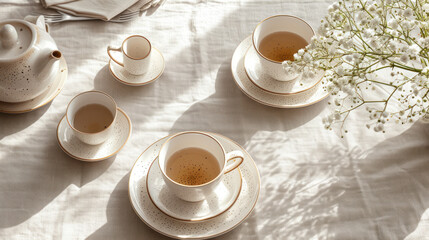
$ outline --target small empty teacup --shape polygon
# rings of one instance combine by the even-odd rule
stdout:
[[[68,124],[73,131],[73,133],[78,139],[87,144],[92,145],[100,144],[107,140],[113,130],[113,125],[114,125],[117,113],[117,106],[113,98],[104,92],[98,91],[87,91],[79,94],[72,99],[68,105],[66,112],[66,119]]]
[[[281,63],[286,60],[293,61],[293,55],[298,52],[298,50],[307,46],[314,34],[312,27],[306,22],[298,17],[287,15],[276,15],[265,19],[258,24],[253,32],[252,37],[253,48],[257,53],[263,71],[274,79],[281,81],[287,81],[295,79],[300,74],[296,73],[286,73]]]
[[[172,136],[162,145],[158,156],[159,160],[159,165],[166,185],[177,197],[186,201],[195,202],[203,200],[212,194],[222,179],[224,175],[238,167],[244,160],[242,152],[238,150],[226,153],[223,147],[215,138],[208,134],[201,132],[182,132]]]
[[[127,37],[119,48],[108,46],[107,51],[110,58],[115,62],[121,66],[127,71],[132,74],[137,75],[143,74],[147,72],[150,64],[152,48],[150,41],[146,38],[142,36],[138,35],[133,35],[128,37]],[[116,59],[111,53],[111,51],[115,51],[122,52],[123,58],[123,62]]]

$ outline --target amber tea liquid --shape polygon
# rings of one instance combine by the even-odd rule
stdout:
[[[300,36],[291,32],[283,31],[281,32],[275,32],[270,34],[263,38],[259,45],[258,49],[261,54],[267,58],[274,61],[278,62],[282,62],[286,60],[294,61],[293,55],[298,52],[299,49],[305,48],[308,44],[306,40]]]
[[[174,181],[181,184],[186,185],[200,185],[208,182],[212,180],[218,176],[221,170],[218,162],[216,158],[209,152],[203,149],[199,148],[191,148],[193,147],[180,150],[174,153],[168,160],[166,166],[166,175]]]
[[[110,110],[104,106],[99,104],[90,104],[85,106],[84,106],[77,111],[74,118],[73,126],[78,130],[82,132],[91,133],[96,133],[101,131],[110,126],[114,118]]]

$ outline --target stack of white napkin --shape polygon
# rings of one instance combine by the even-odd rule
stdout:
[[[107,21],[113,18],[124,11],[128,11],[132,12],[137,11],[142,11],[154,6],[161,4],[165,0],[41,0],[42,5],[46,8],[49,8],[61,11],[72,15],[90,17],[100,19]]]

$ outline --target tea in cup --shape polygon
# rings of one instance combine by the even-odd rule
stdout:
[[[163,178],[168,188],[178,197],[186,201],[195,202],[203,200],[212,194],[214,190],[222,180],[223,176],[228,173],[237,168],[244,160],[242,152],[238,150],[226,153],[221,144],[211,135],[201,132],[184,132],[173,135],[162,146],[158,155],[159,163]]]
[[[149,68],[150,64],[152,48],[150,41],[146,38],[140,35],[134,35],[127,37],[119,48],[108,46],[107,51],[110,58],[115,62],[124,68],[128,73],[135,75],[141,75],[147,72]],[[122,52],[123,58],[123,62],[118,61],[110,52],[112,51]]]
[[[113,98],[104,92],[96,91],[87,91],[79,94],[72,99],[68,105],[66,113],[66,119],[75,136],[84,143],[91,145],[97,145],[102,143],[107,140],[113,130],[113,125],[114,125],[117,113],[117,106]]]
[[[263,71],[273,78],[280,81],[287,81],[295,79],[299,74],[286,73],[282,66],[282,62],[287,60],[292,61],[294,60],[294,54],[298,52],[298,50],[307,46],[314,34],[314,32],[311,26],[303,20],[297,17],[288,15],[277,15],[265,19],[259,23],[253,32],[252,37],[253,48],[257,53]]]

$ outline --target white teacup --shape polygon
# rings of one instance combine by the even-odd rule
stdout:
[[[257,51],[262,70],[267,74],[273,78],[280,81],[287,81],[295,79],[300,74],[296,73],[286,73],[282,66],[282,62],[275,61],[270,59],[266,57],[259,51],[259,47],[262,40],[268,35],[277,32],[291,32],[296,34],[300,36],[310,43],[311,39],[314,35],[314,31],[310,25],[306,22],[300,18],[294,16],[288,15],[276,15],[267,18],[263,20],[258,24],[253,32],[252,37],[253,48]]]
[[[237,150],[227,153],[219,142],[215,138],[208,134],[201,132],[182,132],[171,136],[162,146],[159,155],[159,164],[163,178],[167,186],[177,197],[186,201],[195,202],[203,200],[207,197],[210,196],[221,181],[224,175],[238,167],[244,160],[244,156],[242,152]],[[219,163],[220,171],[218,175],[212,180],[200,185],[185,185],[172,180],[166,173],[167,163],[172,155],[178,151],[189,147],[204,149],[213,155]]]
[[[87,144],[92,145],[97,145],[102,143],[107,140],[113,131],[113,127],[115,123],[117,114],[117,107],[116,103],[112,97],[105,93],[100,91],[88,91],[79,94],[74,97],[69,103],[66,112],[66,119],[68,124],[73,131],[73,133],[78,139]],[[93,133],[84,132],[77,129],[74,124],[75,116],[78,110],[85,106],[90,104],[99,104],[107,108],[111,112],[113,119],[111,123],[105,128],[101,131]]]
[[[108,55],[113,61],[122,66],[125,70],[134,75],[141,75],[147,72],[149,68],[151,57],[152,47],[150,41],[146,38],[142,36],[138,35],[133,35],[128,37],[127,37],[119,48],[108,46],[107,51]],[[123,58],[123,63],[113,57],[109,51],[115,51],[122,52]]]

